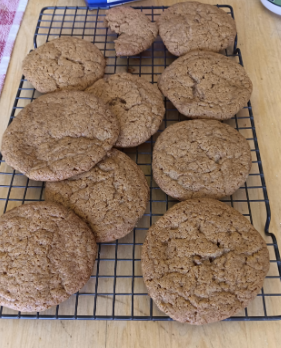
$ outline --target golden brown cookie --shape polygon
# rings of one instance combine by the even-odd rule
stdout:
[[[232,194],[246,181],[252,165],[251,152],[248,142],[242,135],[229,125],[213,120],[191,120],[176,123],[165,129],[158,138],[154,147],[153,154],[153,161],[152,166],[154,179],[161,189],[169,195],[180,200],[185,200],[190,198],[207,197],[218,199]]]
[[[40,93],[45,93],[62,90],[83,90],[100,78],[104,75],[105,65],[105,58],[98,48],[92,43],[85,40],[74,37],[64,36],[46,43],[28,54],[24,60],[22,66],[22,70],[25,77]]]
[[[39,181],[59,181],[89,170],[106,155],[115,143],[119,134],[119,123],[108,107],[93,95],[80,91],[63,91],[44,95],[38,98],[22,110],[8,127],[3,136],[2,143],[2,153],[6,163],[24,174],[31,179]]]
[[[119,35],[115,42],[116,56],[130,56],[138,54],[151,46],[158,34],[158,27],[156,23],[151,22],[149,18],[144,13],[139,10],[134,9],[130,7],[124,7],[118,6],[106,11],[105,21],[110,29]]]
[[[198,2],[186,2],[178,3],[166,9],[157,20],[159,27],[159,34],[168,50],[173,54],[177,56],[181,56],[190,51],[195,50],[207,50],[217,52],[228,47],[233,45],[236,35],[236,26],[234,21],[230,15],[216,6],[205,4]]]
[[[125,154],[113,148],[105,158],[89,171],[64,181],[48,183],[46,183],[45,196],[46,200],[54,201],[74,210],[74,212],[90,225],[95,235],[97,242],[109,242],[123,237],[131,231],[145,212],[149,196],[149,189],[144,174],[135,163]]]
[[[163,97],[157,86],[150,83],[141,77],[127,73],[121,73],[112,75],[98,81],[87,89],[87,92],[92,93],[110,107],[111,111],[116,115],[120,124],[120,134],[115,146],[124,148],[137,146],[149,139],[159,128],[163,119],[165,112]]]
[[[188,200],[175,205],[164,214],[149,230],[142,249],[142,267],[143,277],[149,294],[160,309],[176,321],[197,325],[210,323],[222,320],[235,314],[248,305],[260,291],[265,277],[269,269],[269,254],[266,244],[261,236],[244,216],[234,209],[224,203],[214,200],[205,198]]]
[[[26,312],[41,311],[58,304],[67,299],[85,285],[91,275],[96,255],[97,249],[94,236],[89,227],[76,215],[71,211],[58,204],[49,202],[38,202],[20,206],[9,211],[0,217],[0,304],[15,310]]]
[[[228,119],[232,117],[246,105],[250,98],[252,91],[252,83],[243,67],[237,63],[232,59],[221,54],[204,51],[192,51],[174,61],[171,65],[164,70],[158,81],[158,86],[162,92],[174,105],[182,114],[190,118]]]

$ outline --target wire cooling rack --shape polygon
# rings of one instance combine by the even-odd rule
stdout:
[[[160,132],[171,124],[185,119],[173,106],[169,100],[165,99],[166,115],[158,133],[145,143],[136,148],[129,149],[125,151],[140,167],[145,173],[150,189],[150,200],[146,212],[136,228],[127,236],[113,243],[103,243],[99,245],[98,255],[91,278],[82,290],[60,305],[39,313],[20,313],[1,306],[0,318],[46,319],[153,320],[172,320],[159,311],[147,294],[142,278],[140,262],[140,251],[147,229],[169,208],[177,202],[162,192],[153,180],[151,166],[153,145]],[[270,209],[254,123],[252,108],[249,102],[240,113],[227,122],[247,138],[251,148],[253,164],[248,180],[233,196],[224,198],[224,202],[232,206],[245,215],[266,240],[270,255],[270,269],[263,288],[256,298],[247,308],[228,320],[232,321],[267,320],[281,319],[281,267],[279,251],[274,234],[268,232],[270,221]],[[105,28],[104,21],[105,11],[99,9],[91,11],[86,7],[48,7],[41,10],[34,38],[34,48],[59,36],[72,35],[95,43],[107,58],[106,75],[126,71],[144,77],[152,83],[156,83],[159,75],[176,58],[167,51],[159,36],[150,49],[137,56],[116,58],[113,41],[117,35]],[[14,207],[33,201],[44,200],[44,184],[30,180],[20,173],[7,166],[1,156],[0,177],[0,214]],[[10,122],[24,106],[40,95],[22,76],[11,115]],[[165,7],[135,7],[142,10],[153,22],[164,11]],[[231,52],[222,52],[243,65],[241,52],[237,47],[237,39]],[[234,12],[230,6],[219,6],[232,16]]]

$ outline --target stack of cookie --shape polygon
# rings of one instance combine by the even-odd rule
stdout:
[[[184,116],[195,119],[174,124],[166,129],[158,138],[153,151],[153,176],[160,188],[169,195],[184,202],[175,205],[149,229],[142,253],[142,266],[145,283],[149,293],[160,309],[176,320],[197,325],[224,319],[247,305],[260,289],[269,265],[268,251],[262,237],[240,213],[216,200],[233,193],[245,182],[251,168],[251,153],[247,141],[234,129],[219,121],[230,118],[242,108],[250,98],[252,83],[243,68],[217,52],[233,44],[236,33],[234,21],[219,8],[194,2],[175,4],[162,14],[155,24],[139,11],[121,7],[109,10],[106,19],[109,27],[120,35],[115,43],[116,55],[135,55],[148,48],[159,33],[170,53],[180,57],[163,72],[156,87],[140,77],[125,73],[103,78],[106,63],[102,54],[93,43],[72,37],[61,37],[43,45],[29,54],[23,62],[23,71],[26,77],[43,95],[23,109],[7,129],[3,137],[2,153],[7,163],[33,180],[46,181],[45,202],[29,204],[11,210],[0,219],[0,304],[20,311],[40,311],[59,303],[81,288],[89,278],[95,260],[96,242],[109,242],[123,237],[133,229],[145,211],[149,197],[149,190],[144,174],[130,158],[116,148],[135,147],[147,141],[160,128],[165,112],[162,92]]]

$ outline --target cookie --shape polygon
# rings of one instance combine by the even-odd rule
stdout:
[[[199,325],[219,321],[234,315],[249,304],[259,292],[269,268],[269,255],[266,244],[261,236],[244,216],[230,206],[215,200],[203,198],[188,200],[171,207],[149,230],[142,248],[142,269],[144,281],[150,295],[160,310],[175,320],[184,323]]]
[[[139,10],[134,9],[130,7],[120,7],[118,6],[106,11],[105,23],[113,31],[119,35],[115,41],[115,46],[116,56],[129,56],[136,55],[150,47],[154,41],[158,34],[158,27],[156,23],[152,23],[148,17],[144,13]]]
[[[7,164],[18,170],[31,179],[39,181],[59,181],[89,170],[105,156],[115,143],[119,134],[119,127],[118,120],[102,102],[93,95],[79,91],[62,91],[41,96],[23,109],[8,127],[3,136],[2,143],[2,154]]]
[[[251,156],[251,151],[248,142],[242,135],[229,125],[213,120],[191,120],[173,124],[164,130],[158,138],[154,147],[152,168],[154,180],[164,192],[173,197],[180,200],[185,200],[190,198],[207,197],[219,199],[232,194],[246,181],[251,168],[252,161]]]
[[[248,103],[252,92],[252,83],[243,67],[237,63],[232,59],[220,54],[206,51],[193,51],[175,60],[169,67],[165,69],[158,81],[158,86],[162,92],[174,105],[180,113],[190,118],[228,119],[232,117]]]
[[[115,146],[124,148],[137,146],[150,138],[159,128],[164,116],[165,112],[163,97],[157,86],[153,85],[141,77],[127,73],[121,73],[112,75],[98,81],[86,91],[92,93],[110,107],[111,111],[116,115],[120,124],[120,134]]]
[[[207,50],[217,52],[230,46],[233,46],[236,35],[236,26],[234,21],[230,15],[216,6],[193,2],[188,2],[178,3],[170,7],[161,14],[157,20],[159,27],[159,33],[167,49],[174,55],[179,56],[183,55],[192,50]]]
[[[0,217],[0,304],[15,310],[24,312],[41,311],[58,304],[67,299],[85,285],[91,275],[97,251],[97,247],[93,234],[88,226],[71,211],[58,204],[49,202],[39,202],[20,206],[9,211]]]
[[[44,44],[27,55],[22,64],[22,70],[25,77],[40,93],[45,93],[62,90],[83,90],[100,78],[104,75],[105,65],[105,58],[98,48],[92,43],[85,40],[74,37],[64,36]]]
[[[135,226],[144,213],[146,208],[149,196],[149,189],[144,174],[135,163],[125,154],[113,148],[105,158],[89,171],[64,181],[50,183],[46,183],[45,194],[45,199],[63,204],[65,207],[73,209],[75,213],[88,223],[95,235],[97,242],[109,242],[123,237],[129,233]]]

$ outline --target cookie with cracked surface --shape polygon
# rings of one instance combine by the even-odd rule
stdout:
[[[90,226],[96,237],[96,242],[109,242],[123,237],[129,233],[135,226],[144,213],[146,208],[149,196],[149,189],[144,174],[135,163],[125,154],[113,148],[105,158],[89,171],[64,181],[50,183],[46,183],[45,195],[45,199],[63,204],[65,207],[70,208]]]
[[[159,27],[159,34],[168,50],[173,54],[177,56],[181,56],[190,51],[195,50],[207,50],[217,52],[228,47],[233,45],[236,37],[236,26],[234,21],[231,16],[216,6],[204,4],[197,2],[185,2],[178,3],[170,7],[161,14],[157,20]]]
[[[71,211],[58,204],[50,202],[37,202],[20,206],[9,211],[0,217],[0,304],[15,310],[24,312],[43,311],[64,301],[83,287],[90,277],[96,257],[97,248],[94,236],[87,224]]]
[[[201,197],[207,197],[219,199],[232,194],[246,181],[252,165],[251,151],[247,140],[238,132],[230,126],[215,120],[191,120],[177,123],[170,126],[164,130],[158,138],[154,147],[152,168],[154,179],[159,186],[164,192],[173,197],[180,200]]]
[[[110,107],[111,111],[117,116],[120,124],[120,134],[115,146],[123,148],[137,146],[149,139],[159,128],[163,119],[165,112],[163,97],[157,86],[153,85],[141,77],[126,73],[112,75],[98,81],[86,91],[92,93]]]
[[[174,105],[182,114],[190,118],[228,119],[232,117],[246,105],[250,98],[252,91],[252,83],[243,67],[231,59],[223,55],[216,53],[204,51],[192,51],[174,61],[171,65],[164,70],[158,81],[158,86],[162,92]]]
[[[92,43],[85,40],[74,37],[70,37],[64,36],[44,44],[27,55],[22,64],[22,70],[25,77],[40,93],[45,93],[62,90],[83,90],[100,78],[103,77],[105,68],[105,58],[98,48]]]
[[[5,131],[2,141],[2,154],[7,164],[18,170],[31,179],[39,181],[59,181],[89,170],[105,156],[115,143],[119,134],[119,124],[116,116],[112,114],[108,107],[93,95],[80,91],[62,91],[44,95],[27,105],[17,116]]]
[[[216,200],[203,198],[204,199],[193,199],[177,204],[167,211],[149,230],[142,248],[142,273],[149,294],[160,309],[176,321],[197,325],[206,324],[222,320],[235,314],[248,305],[250,301],[254,299],[262,287],[264,279],[269,269],[269,254],[266,244],[261,236],[244,216],[230,206]]]
[[[151,46],[158,34],[158,27],[156,23],[150,21],[150,19],[144,13],[139,10],[134,9],[130,7],[122,7],[118,6],[110,9],[106,12],[105,22],[110,29],[119,35],[115,41],[115,46],[116,56],[130,56],[138,54],[147,49]]]

